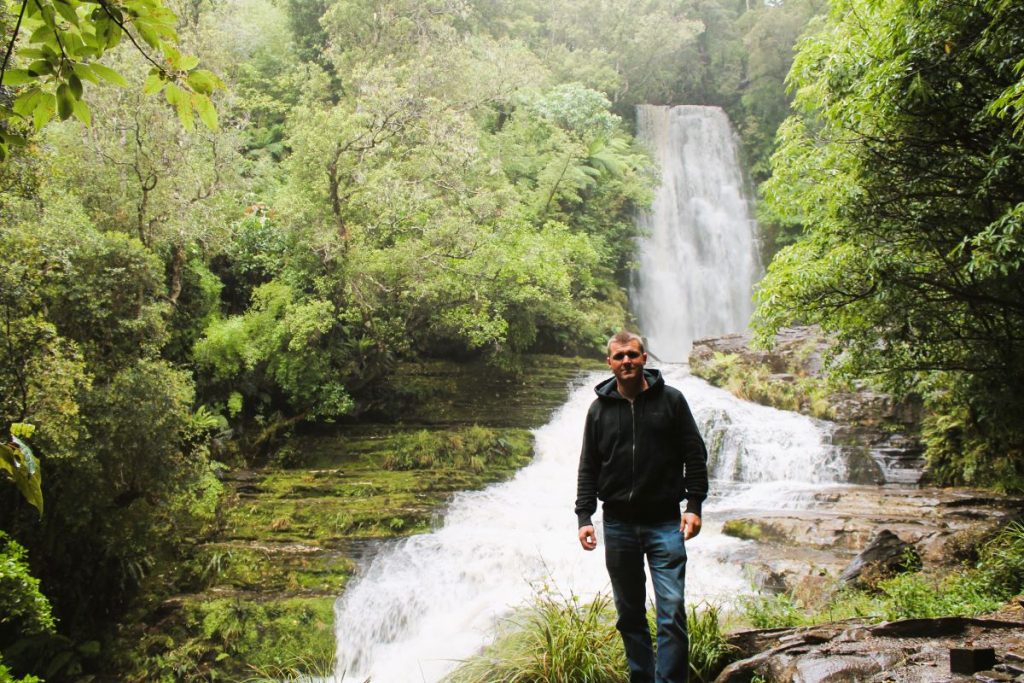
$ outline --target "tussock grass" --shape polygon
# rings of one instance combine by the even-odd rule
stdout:
[[[535,602],[506,621],[492,644],[479,654],[463,663],[445,679],[445,683],[627,683],[628,675],[622,643],[615,626],[616,614],[609,596],[601,594],[585,604],[576,595],[564,596],[545,591],[538,592]],[[727,663],[732,650],[721,631],[719,607],[704,604],[689,608],[690,662],[693,681],[710,682]],[[653,629],[653,612],[648,617]]]

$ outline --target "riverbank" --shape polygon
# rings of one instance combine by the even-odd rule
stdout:
[[[366,419],[311,428],[284,441],[264,468],[226,471],[216,533],[196,541],[189,556],[176,565],[156,568],[118,633],[117,680],[149,681],[171,676],[168,680],[197,681],[278,678],[297,673],[330,674],[335,648],[333,605],[365,557],[393,540],[430,530],[452,495],[508,478],[532,458],[533,440],[529,430],[542,425],[563,402],[582,371],[602,366],[590,360],[529,356],[515,372],[500,372],[481,363],[463,364],[441,361],[404,364],[396,368],[388,398]]]

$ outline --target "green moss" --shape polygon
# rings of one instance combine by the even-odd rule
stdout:
[[[722,534],[745,540],[761,540],[765,535],[764,530],[761,525],[756,522],[746,519],[739,518],[727,520],[723,523]]]
[[[113,665],[126,680],[233,680],[243,673],[252,680],[294,679],[296,674],[326,672],[334,650],[331,606],[356,570],[351,548],[363,543],[430,531],[439,510],[458,491],[476,489],[510,477],[533,457],[533,436],[527,429],[541,425],[564,400],[584,361],[542,357],[526,359],[516,373],[499,373],[479,363],[463,365],[439,361],[401,365],[374,420],[325,425],[288,440],[270,459],[272,467],[223,473],[225,492],[217,512],[218,532],[197,545],[183,563],[155,571],[112,650],[119,652]]]
[[[211,599],[207,596],[196,596],[182,601],[173,615],[165,619],[160,629],[141,636],[138,653],[130,666],[122,666],[127,681],[179,681],[188,682],[248,679],[255,670],[285,666],[294,667],[296,662],[309,662],[307,673],[315,673],[321,670],[320,664],[332,662],[335,645],[333,626],[333,597],[296,597],[255,602],[236,597]]]

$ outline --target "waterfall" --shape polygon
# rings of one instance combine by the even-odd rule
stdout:
[[[540,586],[585,600],[609,589],[601,551],[587,553],[579,547],[573,510],[577,465],[585,413],[594,396],[593,387],[606,373],[586,376],[547,425],[535,431],[536,458],[510,481],[455,496],[437,530],[389,545],[369,563],[337,602],[338,678],[346,683],[434,683],[484,646],[500,620],[528,602]],[[723,159],[736,160],[728,124],[720,110],[642,107],[640,119],[648,140],[670,140],[681,131],[687,139],[672,146],[701,166],[701,174],[680,167],[660,141],[657,146],[668,186],[686,186],[690,204],[678,210],[701,216],[697,228],[676,218],[660,193],[654,212],[643,218],[650,234],[639,247],[643,257],[633,296],[652,345],[662,358],[684,358],[694,336],[744,329],[749,315],[751,283],[758,270],[752,226],[744,208],[735,214],[743,229],[716,215],[721,207],[744,207],[739,172],[709,168]],[[687,596],[692,603],[704,599],[727,602],[752,589],[734,557],[748,542],[721,535],[721,520],[727,512],[769,510],[800,506],[822,483],[844,481],[845,466],[830,443],[827,425],[809,418],[745,402],[690,375],[684,365],[662,366],[668,384],[681,388],[708,443],[712,482],[701,535],[688,543]],[[698,174],[718,178],[719,187],[693,192]],[[699,237],[665,235],[661,220],[670,222],[669,231],[714,230]],[[699,141],[728,151],[711,155],[695,148]],[[603,543],[600,511],[594,518],[599,543]],[[702,302],[699,310],[686,302]],[[682,287],[699,288],[697,295]]]
[[[745,331],[751,313],[753,285],[762,273],[756,239],[756,226],[751,217],[735,137],[725,112],[716,107],[643,105],[637,108],[637,135],[651,148],[662,171],[662,182],[650,211],[643,212],[637,221],[644,235],[638,248],[638,266],[631,294],[631,302],[652,353],[663,362],[686,361],[693,339]]]

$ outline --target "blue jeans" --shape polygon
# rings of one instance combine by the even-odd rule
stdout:
[[[638,524],[605,519],[604,525],[606,565],[609,573],[618,618],[616,626],[622,636],[630,675],[630,683],[686,683],[688,675],[688,654],[689,644],[684,596],[685,569],[687,556],[678,522],[651,524]],[[657,657],[653,649],[646,614],[646,576],[644,570],[645,555],[650,567],[655,595],[657,635]]]

